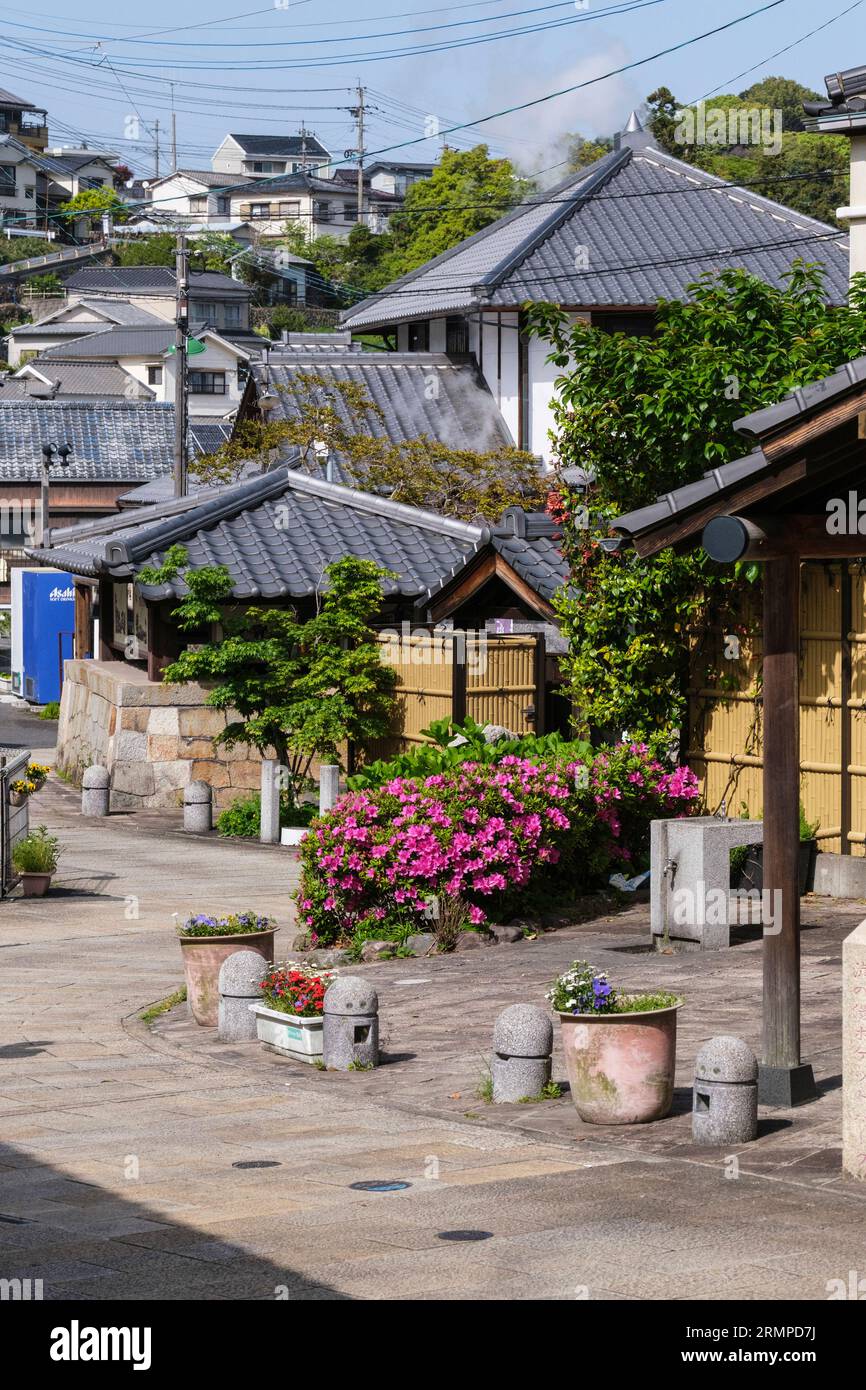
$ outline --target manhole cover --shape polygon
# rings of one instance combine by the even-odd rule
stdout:
[[[389,1192],[403,1190],[411,1186],[409,1182],[398,1180],[366,1180],[350,1184],[351,1189],[372,1192]]]
[[[252,1160],[248,1161],[237,1161],[232,1164],[232,1168],[243,1169],[260,1169],[276,1167],[281,1165],[280,1161],[270,1160]]]
[[[446,1231],[437,1233],[439,1239],[455,1241],[476,1241],[485,1240],[492,1237],[493,1233],[481,1230],[466,1229],[468,1230],[458,1230]]]

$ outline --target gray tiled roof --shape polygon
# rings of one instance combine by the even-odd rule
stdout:
[[[91,402],[20,400],[5,401],[0,392],[0,482],[39,482],[42,444],[46,442],[69,443],[73,451],[62,477],[72,482],[140,482],[171,470],[174,444],[174,410],[171,404],[151,402]],[[59,464],[54,477],[62,476]]]
[[[18,108],[31,111],[41,109],[22,99],[5,89],[0,88],[0,105]]]
[[[10,331],[10,335],[19,338],[46,338],[55,337],[82,338],[90,334],[105,332],[109,326],[103,320],[72,322],[62,321],[47,323],[20,324]]]
[[[685,517],[690,510],[714,498],[721,500],[746,480],[757,480],[761,474],[771,474],[777,466],[758,446],[744,457],[731,461],[705,473],[701,479],[673,490],[644,507],[616,518],[611,527],[624,538],[633,539],[676,517]],[[866,356],[860,356],[827,377],[792,392],[773,405],[751,413],[736,422],[735,429],[747,439],[758,440],[796,419],[821,409],[862,386],[866,379]]]
[[[101,314],[118,325],[159,325],[167,321],[131,302],[115,299],[101,299],[96,295],[77,301],[80,305]]]
[[[704,273],[739,266],[777,286],[795,258],[802,256],[826,266],[825,292],[831,302],[845,302],[848,286],[848,241],[840,230],[724,182],[653,147],[625,146],[518,208],[480,232],[345,312],[342,321],[355,330],[470,309],[482,293],[494,306],[518,306],[527,301],[549,300],[571,306],[652,305],[662,298],[686,298],[688,285]],[[587,269],[575,269],[575,252],[579,248]]]
[[[553,540],[493,534],[490,529],[445,518],[281,468],[246,482],[203,494],[200,504],[184,499],[123,514],[122,522],[109,532],[105,522],[71,529],[68,539],[56,534],[53,550],[27,553],[80,575],[135,575],[144,564],[159,564],[171,544],[183,544],[193,567],[222,563],[229,569],[238,599],[310,597],[321,589],[325,566],[347,555],[373,560],[397,575],[382,582],[386,596],[399,596],[421,602],[485,546],[493,543],[531,584],[538,578],[549,595],[554,564],[550,552]],[[150,597],[158,598],[185,592],[182,579],[157,589],[144,589]]]
[[[255,181],[247,176],[233,174],[228,176],[223,172],[216,172],[212,170],[204,170],[183,168],[167,176],[159,182],[164,182],[166,178],[184,177],[193,180],[198,181],[201,185],[209,187],[225,187],[228,181],[239,184]]]
[[[118,359],[124,357],[162,355],[175,341],[175,327],[169,323],[142,326],[120,327],[100,326],[98,330],[74,341],[45,350],[40,360],[56,357],[87,359]]]
[[[112,362],[90,361],[86,362],[67,360],[61,353],[57,356],[44,354],[34,359],[28,364],[55,386],[57,395],[68,397],[118,397],[126,399],[153,400],[156,392]],[[18,382],[29,381],[30,394],[34,394],[41,383],[33,377],[19,377]]]
[[[514,445],[489,388],[471,363],[457,363],[443,354],[351,352],[341,348],[329,355],[320,349],[306,355],[301,348],[291,351],[289,364],[272,353],[268,369],[258,362],[250,365],[259,392],[267,379],[276,401],[268,419],[293,418],[299,411],[304,399],[297,385],[298,374],[315,375],[333,383],[352,383],[361,387],[382,412],[382,419],[372,414],[358,416],[337,395],[330,402],[345,424],[355,430],[399,443],[425,434],[454,448],[486,452]],[[346,461],[337,457],[338,468]]]
[[[65,280],[66,287],[84,295],[93,295],[101,292],[122,293],[140,292],[173,294],[175,290],[175,273],[173,268],[161,266],[95,266],[79,270]],[[248,288],[230,277],[217,272],[192,272],[189,278],[190,292],[194,294],[199,291],[215,291],[250,294]]]

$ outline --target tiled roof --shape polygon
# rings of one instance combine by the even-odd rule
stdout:
[[[49,338],[58,337],[81,338],[94,333],[106,332],[109,326],[103,321],[81,321],[77,322],[58,321],[16,325],[9,335],[18,338]]]
[[[42,445],[47,441],[70,444],[72,453],[62,476],[71,482],[140,482],[171,470],[174,444],[174,412],[172,404],[121,402],[102,403],[59,400],[4,400],[0,392],[0,482],[39,482]],[[59,464],[53,477],[62,475]]]
[[[64,359],[62,352],[56,357],[43,354],[27,364],[54,385],[57,396],[72,397],[118,397],[130,400],[153,400],[156,392],[112,362],[93,361],[83,362]],[[26,376],[17,378],[22,383],[29,381],[29,394],[35,394],[40,384],[38,378]]]
[[[114,327],[102,326],[96,331],[69,343],[47,349],[40,360],[55,357],[90,359],[117,359],[124,357],[151,355],[162,355],[175,340],[175,327],[169,323],[137,327]]]
[[[385,595],[414,599],[419,604],[485,546],[494,543],[531,584],[539,579],[551,593],[550,538],[543,542],[449,519],[304,475],[290,469],[279,469],[248,481],[203,494],[200,504],[184,499],[123,514],[123,522],[109,532],[105,522],[71,529],[68,539],[56,534],[53,550],[27,553],[80,575],[134,575],[146,564],[159,565],[170,544],[183,544],[193,567],[223,563],[232,576],[236,598],[307,598],[321,590],[325,566],[347,555],[370,559],[397,575],[382,582]],[[144,588],[149,597],[160,598],[185,593],[182,579],[158,588]],[[537,559],[529,554],[538,547]]]
[[[279,360],[278,350],[271,353],[269,366],[252,362],[251,371],[260,394],[266,381],[275,399],[269,419],[290,419],[298,414],[306,398],[296,383],[299,374],[315,375],[335,384],[350,383],[361,387],[382,412],[382,417],[350,410],[338,394],[328,401],[344,423],[354,430],[400,443],[424,434],[453,448],[486,452],[514,446],[493,396],[472,363],[457,363],[443,354],[349,352],[343,347],[328,355],[322,348],[306,354],[301,347],[290,351],[290,361]],[[337,469],[341,471],[346,460],[336,457]]]
[[[37,108],[32,104],[16,96],[7,90],[0,88],[0,106],[15,107],[24,110],[32,111],[42,108]]]
[[[825,291],[830,302],[844,303],[848,287],[848,241],[843,232],[743,189],[736,188],[639,140],[637,146],[626,145],[523,205],[445,253],[346,311],[342,321],[354,330],[470,309],[481,297],[494,306],[518,306],[527,301],[549,300],[571,306],[652,305],[662,298],[686,299],[689,285],[705,272],[716,272],[730,266],[741,267],[776,286],[799,255],[826,266]]]
[[[182,177],[194,180],[207,187],[225,187],[228,182],[243,184],[254,180],[244,175],[228,175],[210,170],[188,169],[178,169],[178,170],[159,181],[161,183],[170,178]]]
[[[123,293],[145,292],[173,294],[175,290],[175,270],[169,267],[157,266],[132,266],[124,267],[96,266],[77,271],[65,280],[66,287],[86,295],[102,292]],[[250,293],[247,287],[227,276],[217,272],[192,272],[189,277],[190,291],[225,291]]]

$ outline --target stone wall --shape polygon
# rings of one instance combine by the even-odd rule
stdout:
[[[76,660],[66,663],[58,731],[57,766],[78,784],[86,767],[97,762],[107,767],[111,775],[111,808],[128,810],[181,805],[183,788],[192,780],[206,780],[214,789],[214,806],[221,809],[241,795],[260,788],[260,758],[243,745],[234,749],[214,748],[212,738],[224,728],[228,715],[205,705],[205,691],[196,685],[174,686],[149,681],[143,671],[126,663]]]

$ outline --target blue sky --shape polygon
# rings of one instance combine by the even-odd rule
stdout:
[[[45,11],[0,5],[0,85],[49,109],[52,144],[88,143],[118,150],[141,174],[154,172],[154,125],[161,122],[162,173],[168,170],[168,135],[173,92],[178,134],[178,163],[183,167],[209,167],[209,156],[227,130],[279,133],[296,130],[303,120],[338,158],[355,142],[349,108],[358,80],[369,90],[368,149],[411,159],[435,158],[436,142],[413,144],[433,116],[442,128],[527,102],[625,66],[758,8],[762,0],[706,4],[688,0],[489,0],[461,5],[452,0],[433,7],[430,0],[247,0],[149,0],[148,5],[120,6],[116,0],[42,0]],[[561,160],[563,133],[604,134],[616,129],[653,88],[664,83],[684,102],[716,90],[741,90],[762,76],[781,73],[823,90],[823,74],[866,60],[866,0],[782,0],[775,7],[728,30],[567,95],[448,136],[449,142],[467,146],[483,140],[531,173]],[[517,29],[523,33],[437,52],[434,48]],[[800,44],[795,42],[849,7],[850,12]]]

